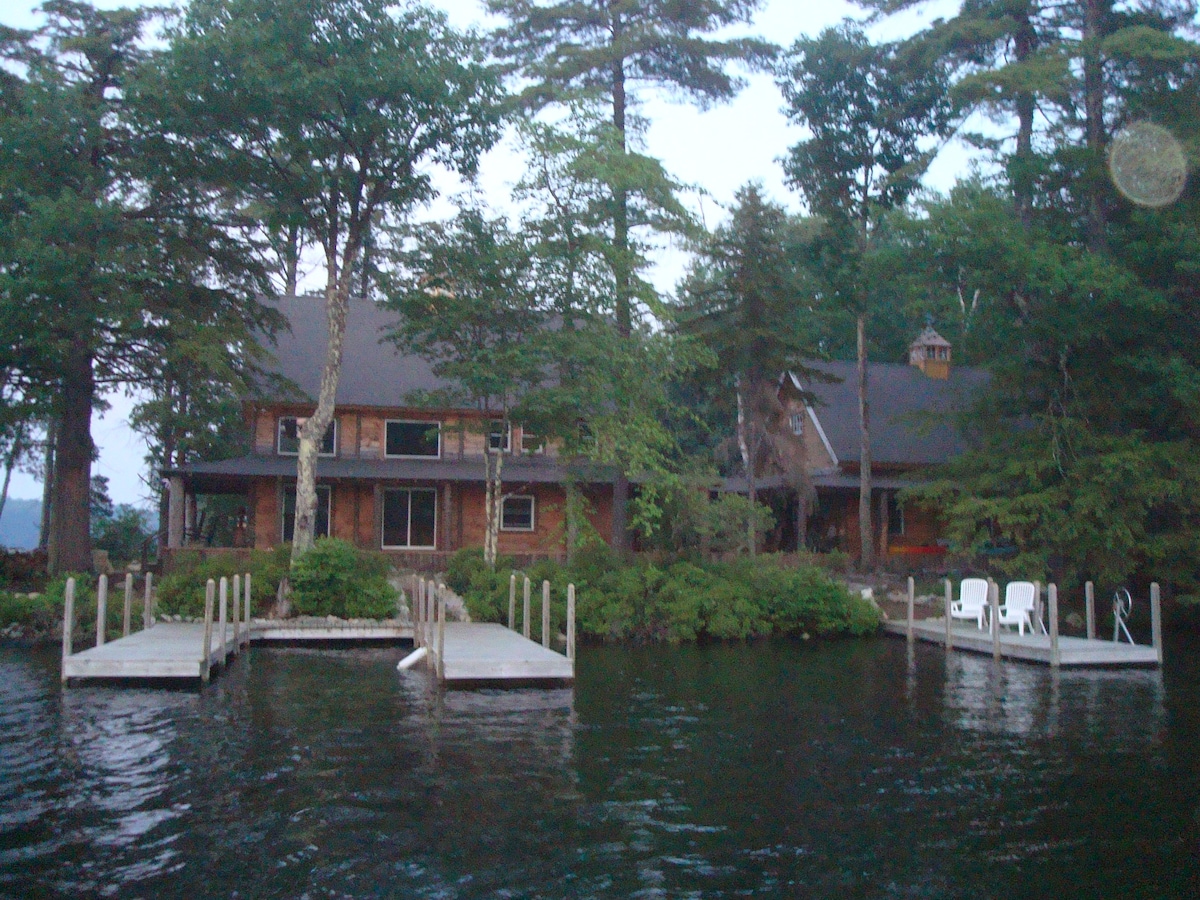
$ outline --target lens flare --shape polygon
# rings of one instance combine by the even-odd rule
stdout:
[[[1108,154],[1108,166],[1115,185],[1119,191],[1134,203],[1148,207],[1163,207],[1175,201],[1181,194],[1185,185],[1187,172],[1185,155],[1179,142],[1167,129],[1149,122],[1137,122],[1121,130],[1111,142]]]

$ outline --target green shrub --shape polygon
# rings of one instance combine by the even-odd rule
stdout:
[[[26,635],[36,640],[60,640],[65,604],[65,590],[68,577],[76,578],[73,639],[77,648],[92,644],[95,640],[97,619],[96,577],[90,574],[61,575],[48,582],[45,591],[36,597],[0,591],[0,627],[16,624],[21,626]],[[110,586],[109,600],[106,617],[106,637],[115,638],[121,634],[123,615],[123,595]]]
[[[643,560],[631,565],[619,565],[608,551],[593,551],[579,557],[570,568],[545,561],[531,567],[533,636],[540,637],[540,587],[543,579],[552,582],[552,634],[564,630],[567,584],[577,585],[577,626],[580,634],[606,640],[691,641],[699,639],[743,640],[772,635],[865,635],[878,628],[878,613],[870,603],[851,593],[814,566],[784,566],[768,558],[743,558],[727,563],[701,563],[679,560],[662,564]],[[473,620],[507,622],[509,571],[492,572],[484,567],[474,571],[463,594]],[[519,576],[517,622],[520,626],[521,580]]]
[[[463,595],[469,588],[473,578],[479,573],[492,571],[485,562],[482,548],[464,548],[454,553],[447,562],[446,585],[459,595]],[[510,557],[498,556],[495,571],[511,571],[515,565]]]
[[[252,579],[252,610],[261,610],[264,604],[276,595],[280,581],[287,574],[290,563],[290,545],[282,545],[270,551],[254,550],[248,557],[180,551],[173,558],[173,570],[157,582],[157,611],[162,614],[171,614],[197,618],[203,616],[207,581],[211,579],[219,583],[220,578],[249,573]]]
[[[390,619],[396,615],[397,591],[388,583],[389,563],[384,555],[360,550],[342,540],[322,537],[315,544],[313,549],[301,556],[292,570],[290,577],[292,607],[298,614],[322,616],[332,615],[344,618]]]

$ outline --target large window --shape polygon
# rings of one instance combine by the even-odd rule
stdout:
[[[437,494],[435,489],[429,488],[384,489],[383,496],[382,548],[403,548],[436,549],[437,511]]]
[[[887,500],[887,528],[889,537],[898,537],[905,535],[905,522],[903,505],[899,502],[894,494],[889,494]]]
[[[441,454],[441,422],[392,420],[385,423],[385,457],[427,457],[438,458]]]
[[[279,418],[277,429],[277,454],[282,455],[297,455],[299,450],[299,434],[307,419],[306,417],[285,416]],[[333,419],[325,433],[319,449],[319,456],[336,456],[337,438],[337,420]]]
[[[501,529],[505,531],[518,531],[531,532],[535,530],[535,510],[534,497],[527,495],[516,495],[505,497],[502,504]]]
[[[318,485],[316,489],[317,495],[317,505],[314,529],[314,538],[329,537],[331,498],[331,490],[329,486]],[[296,503],[296,490],[294,486],[286,490],[283,496],[281,530],[282,542],[292,542],[294,534]]]

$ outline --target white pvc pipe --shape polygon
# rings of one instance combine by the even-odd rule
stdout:
[[[397,666],[397,670],[407,670],[424,659],[428,653],[427,647],[422,646],[413,651],[400,661]]]

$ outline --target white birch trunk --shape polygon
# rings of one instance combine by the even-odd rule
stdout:
[[[864,570],[874,567],[874,544],[872,522],[871,498],[872,480],[866,339],[865,334],[865,315],[859,315],[857,319],[857,365],[860,420],[860,477],[859,524],[861,555],[861,565]]]

